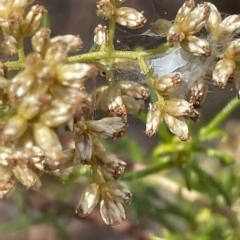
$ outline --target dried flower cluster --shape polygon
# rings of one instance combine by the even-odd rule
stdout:
[[[76,211],[77,216],[83,217],[89,214],[98,203],[100,203],[100,212],[106,224],[114,225],[120,223],[126,216],[123,204],[130,203],[132,198],[131,194],[118,180],[123,176],[126,164],[114,154],[107,151],[101,139],[116,139],[124,134],[128,125],[127,120],[127,114],[135,114],[144,109],[144,102],[149,96],[149,89],[132,79],[120,81],[116,81],[113,71],[113,60],[111,55],[108,66],[103,58],[90,59],[92,63],[69,62],[68,53],[81,50],[83,44],[79,36],[69,35],[50,37],[51,31],[46,28],[38,29],[45,10],[41,5],[31,5],[34,0],[0,0],[0,49],[3,53],[12,55],[18,52],[19,61],[15,64],[19,64],[24,69],[18,72],[12,79],[7,79],[4,63],[0,64],[0,82],[2,107],[6,105],[15,113],[1,124],[0,139],[0,198],[6,197],[14,191],[17,180],[27,187],[39,188],[42,184],[38,175],[39,169],[51,173],[60,173],[66,170],[71,169],[80,164],[89,166],[91,170],[92,180],[81,195]],[[180,47],[180,60],[185,63],[180,67],[161,75],[154,73],[149,77],[149,81],[156,93],[158,100],[150,104],[146,126],[146,134],[150,136],[155,135],[163,119],[172,133],[177,135],[182,141],[190,138],[186,118],[196,121],[200,116],[196,109],[201,107],[206,97],[208,86],[205,80],[206,70],[216,57],[220,59],[212,70],[213,83],[221,88],[225,87],[229,77],[233,75],[235,84],[238,92],[240,91],[240,68],[237,61],[240,55],[240,39],[231,40],[240,30],[240,19],[238,15],[230,16],[223,20],[217,9],[213,4],[205,2],[195,6],[194,0],[187,0],[179,10],[175,19],[167,34],[167,40],[171,46],[167,54],[174,54]],[[123,1],[100,0],[97,4],[97,14],[113,23],[117,23],[131,29],[142,27],[146,20],[143,14],[132,8],[122,6]],[[106,26],[98,25],[94,32],[94,42],[97,47],[94,51],[108,53],[108,48],[112,39]],[[188,85],[185,76],[186,70],[191,64],[190,58],[207,63],[199,76]],[[64,126],[72,135],[75,145],[75,149],[63,149],[61,142],[56,132],[56,128]],[[107,84],[88,93],[85,88],[85,81],[98,75],[105,70]],[[25,57],[21,44],[24,36],[32,36],[32,42],[33,52]],[[203,39],[196,35],[204,26],[208,34],[208,39]],[[101,120],[93,117],[96,110],[103,111],[105,115]],[[139,61],[139,65],[147,66],[146,61]],[[216,46],[221,45],[220,51]],[[146,75],[146,69],[142,69]]]

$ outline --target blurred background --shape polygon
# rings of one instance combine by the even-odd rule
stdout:
[[[237,239],[232,232],[235,227],[230,216],[225,219],[213,210],[214,205],[195,204],[194,200],[184,199],[180,197],[173,182],[166,182],[158,176],[153,175],[151,179],[144,181],[136,179],[132,182],[126,183],[134,192],[132,205],[126,208],[127,214],[127,220],[117,227],[112,228],[104,224],[97,209],[85,219],[79,219],[74,216],[74,209],[78,202],[79,196],[89,180],[84,176],[84,168],[79,170],[69,178],[49,176],[44,176],[41,192],[28,191],[20,186],[14,196],[0,201],[0,240],[56,240],[60,239],[85,240],[140,240],[161,239],[154,236],[177,240],[182,239],[213,240]],[[96,0],[39,0],[38,3],[43,5],[47,8],[52,32],[52,36],[68,34],[80,35],[84,43],[83,52],[88,52],[93,43],[93,30],[99,24],[108,24],[96,16]],[[143,28],[131,31],[121,27],[117,27],[116,40],[116,48],[127,50],[139,46],[150,48],[158,45],[162,40],[145,34],[150,28],[150,23],[162,18],[173,20],[178,9],[183,4],[183,0],[127,0],[123,5],[135,8],[139,11],[143,11],[148,21]],[[113,145],[106,143],[110,150],[121,156],[128,164],[128,170],[138,170],[153,162],[152,153],[162,136],[157,136],[151,139],[147,138],[144,133],[144,124],[139,117],[130,117],[129,135]],[[195,131],[210,120],[236,94],[231,85],[223,92],[211,88],[212,93],[208,98],[208,102],[202,110],[202,120],[193,127]],[[203,160],[203,167],[212,169],[211,173],[217,170],[218,177],[224,179],[224,189],[228,188],[237,208],[237,202],[240,191],[236,184],[240,183],[240,179],[236,172],[239,168],[239,163],[233,167],[224,167],[215,160],[210,163],[208,157]],[[238,121],[240,114],[238,109],[223,126],[230,136],[225,142],[214,142],[214,146],[222,149],[239,160],[239,149],[240,139],[238,135],[240,128]],[[207,182],[202,184],[205,172],[195,168],[196,180],[201,185],[193,184],[195,189],[204,194],[210,195],[210,199],[217,202],[222,199],[221,191]],[[240,0],[211,0],[223,14],[240,14]],[[179,174],[177,168],[166,173],[169,178],[173,178],[180,184],[185,184],[181,177],[183,171]],[[173,190],[168,193],[168,188]],[[229,236],[224,232],[230,232]],[[186,197],[191,199],[190,194]],[[29,46],[26,51],[30,51]],[[219,211],[227,210],[224,208]]]

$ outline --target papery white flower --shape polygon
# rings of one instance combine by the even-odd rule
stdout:
[[[106,184],[102,186],[102,191],[100,205],[100,212],[105,223],[109,225],[115,225],[121,223],[126,217],[125,211],[123,207],[122,203],[130,203],[132,198],[132,196],[130,192],[124,187],[117,182],[107,182]]]

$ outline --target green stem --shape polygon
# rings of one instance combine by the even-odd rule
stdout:
[[[109,30],[107,42],[107,47],[106,51],[111,54],[114,50],[114,45],[115,29],[115,21],[114,19],[110,19],[109,22]]]
[[[173,161],[172,161],[167,157],[168,158],[164,158],[160,159],[158,163],[152,166],[151,166],[139,171],[131,172],[126,173],[122,179],[122,180],[127,181],[135,180],[139,178],[143,178],[149,175],[156,173],[174,166],[175,165]]]
[[[234,98],[213,118],[209,124],[201,129],[200,134],[200,139],[203,140],[207,137],[208,133],[217,128],[239,105],[240,107],[240,103],[239,99],[235,98]]]
[[[74,56],[69,57],[68,60],[70,62],[93,62],[97,60],[103,59],[118,58],[124,58],[137,60],[141,58],[141,57],[145,57],[157,54],[162,53],[166,51],[166,48],[165,43],[163,46],[162,44],[159,48],[147,50],[139,52],[133,51],[116,51],[116,50],[110,53],[106,51],[98,52],[93,52],[80,55]]]
[[[8,71],[15,70],[21,70],[25,68],[25,64],[24,62],[14,61],[9,62],[11,61],[5,63],[5,64],[8,70]]]
[[[20,63],[24,63],[25,62],[25,58],[24,45],[24,40],[25,39],[22,38],[18,39],[17,46],[17,50],[18,58]]]

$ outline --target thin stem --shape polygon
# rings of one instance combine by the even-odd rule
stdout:
[[[9,62],[11,61],[5,63],[5,64],[7,67],[8,71],[15,70],[21,70],[25,68],[25,64],[24,62],[14,61]]]
[[[114,50],[114,45],[115,29],[115,21],[114,19],[110,19],[109,22],[109,30],[107,42],[107,47],[106,51],[111,54]]]
[[[116,51],[116,50],[110,53],[105,51],[99,52],[93,52],[80,55],[74,56],[69,57],[68,60],[70,62],[93,62],[97,60],[103,59],[118,58],[122,58],[133,59],[137,60],[141,58],[141,57],[145,57],[161,53],[163,53],[166,49],[165,43],[164,45],[161,45],[161,47],[154,49],[147,50],[139,52],[133,51]]]
[[[240,100],[236,98],[234,98],[214,117],[208,125],[201,129],[200,134],[200,139],[202,139],[204,140],[207,136],[209,132],[210,132],[219,126],[239,105],[240,107]]]
[[[18,39],[17,46],[17,50],[18,58],[20,63],[24,63],[25,62],[25,58],[24,45],[24,40],[25,39],[22,38]]]
[[[159,162],[156,164],[152,166],[151,166],[139,171],[131,172],[126,173],[122,180],[129,180],[127,181],[134,180],[139,178],[143,178],[154,173],[156,173],[174,166],[175,165],[173,161],[172,161],[168,158],[163,158],[158,160]]]

